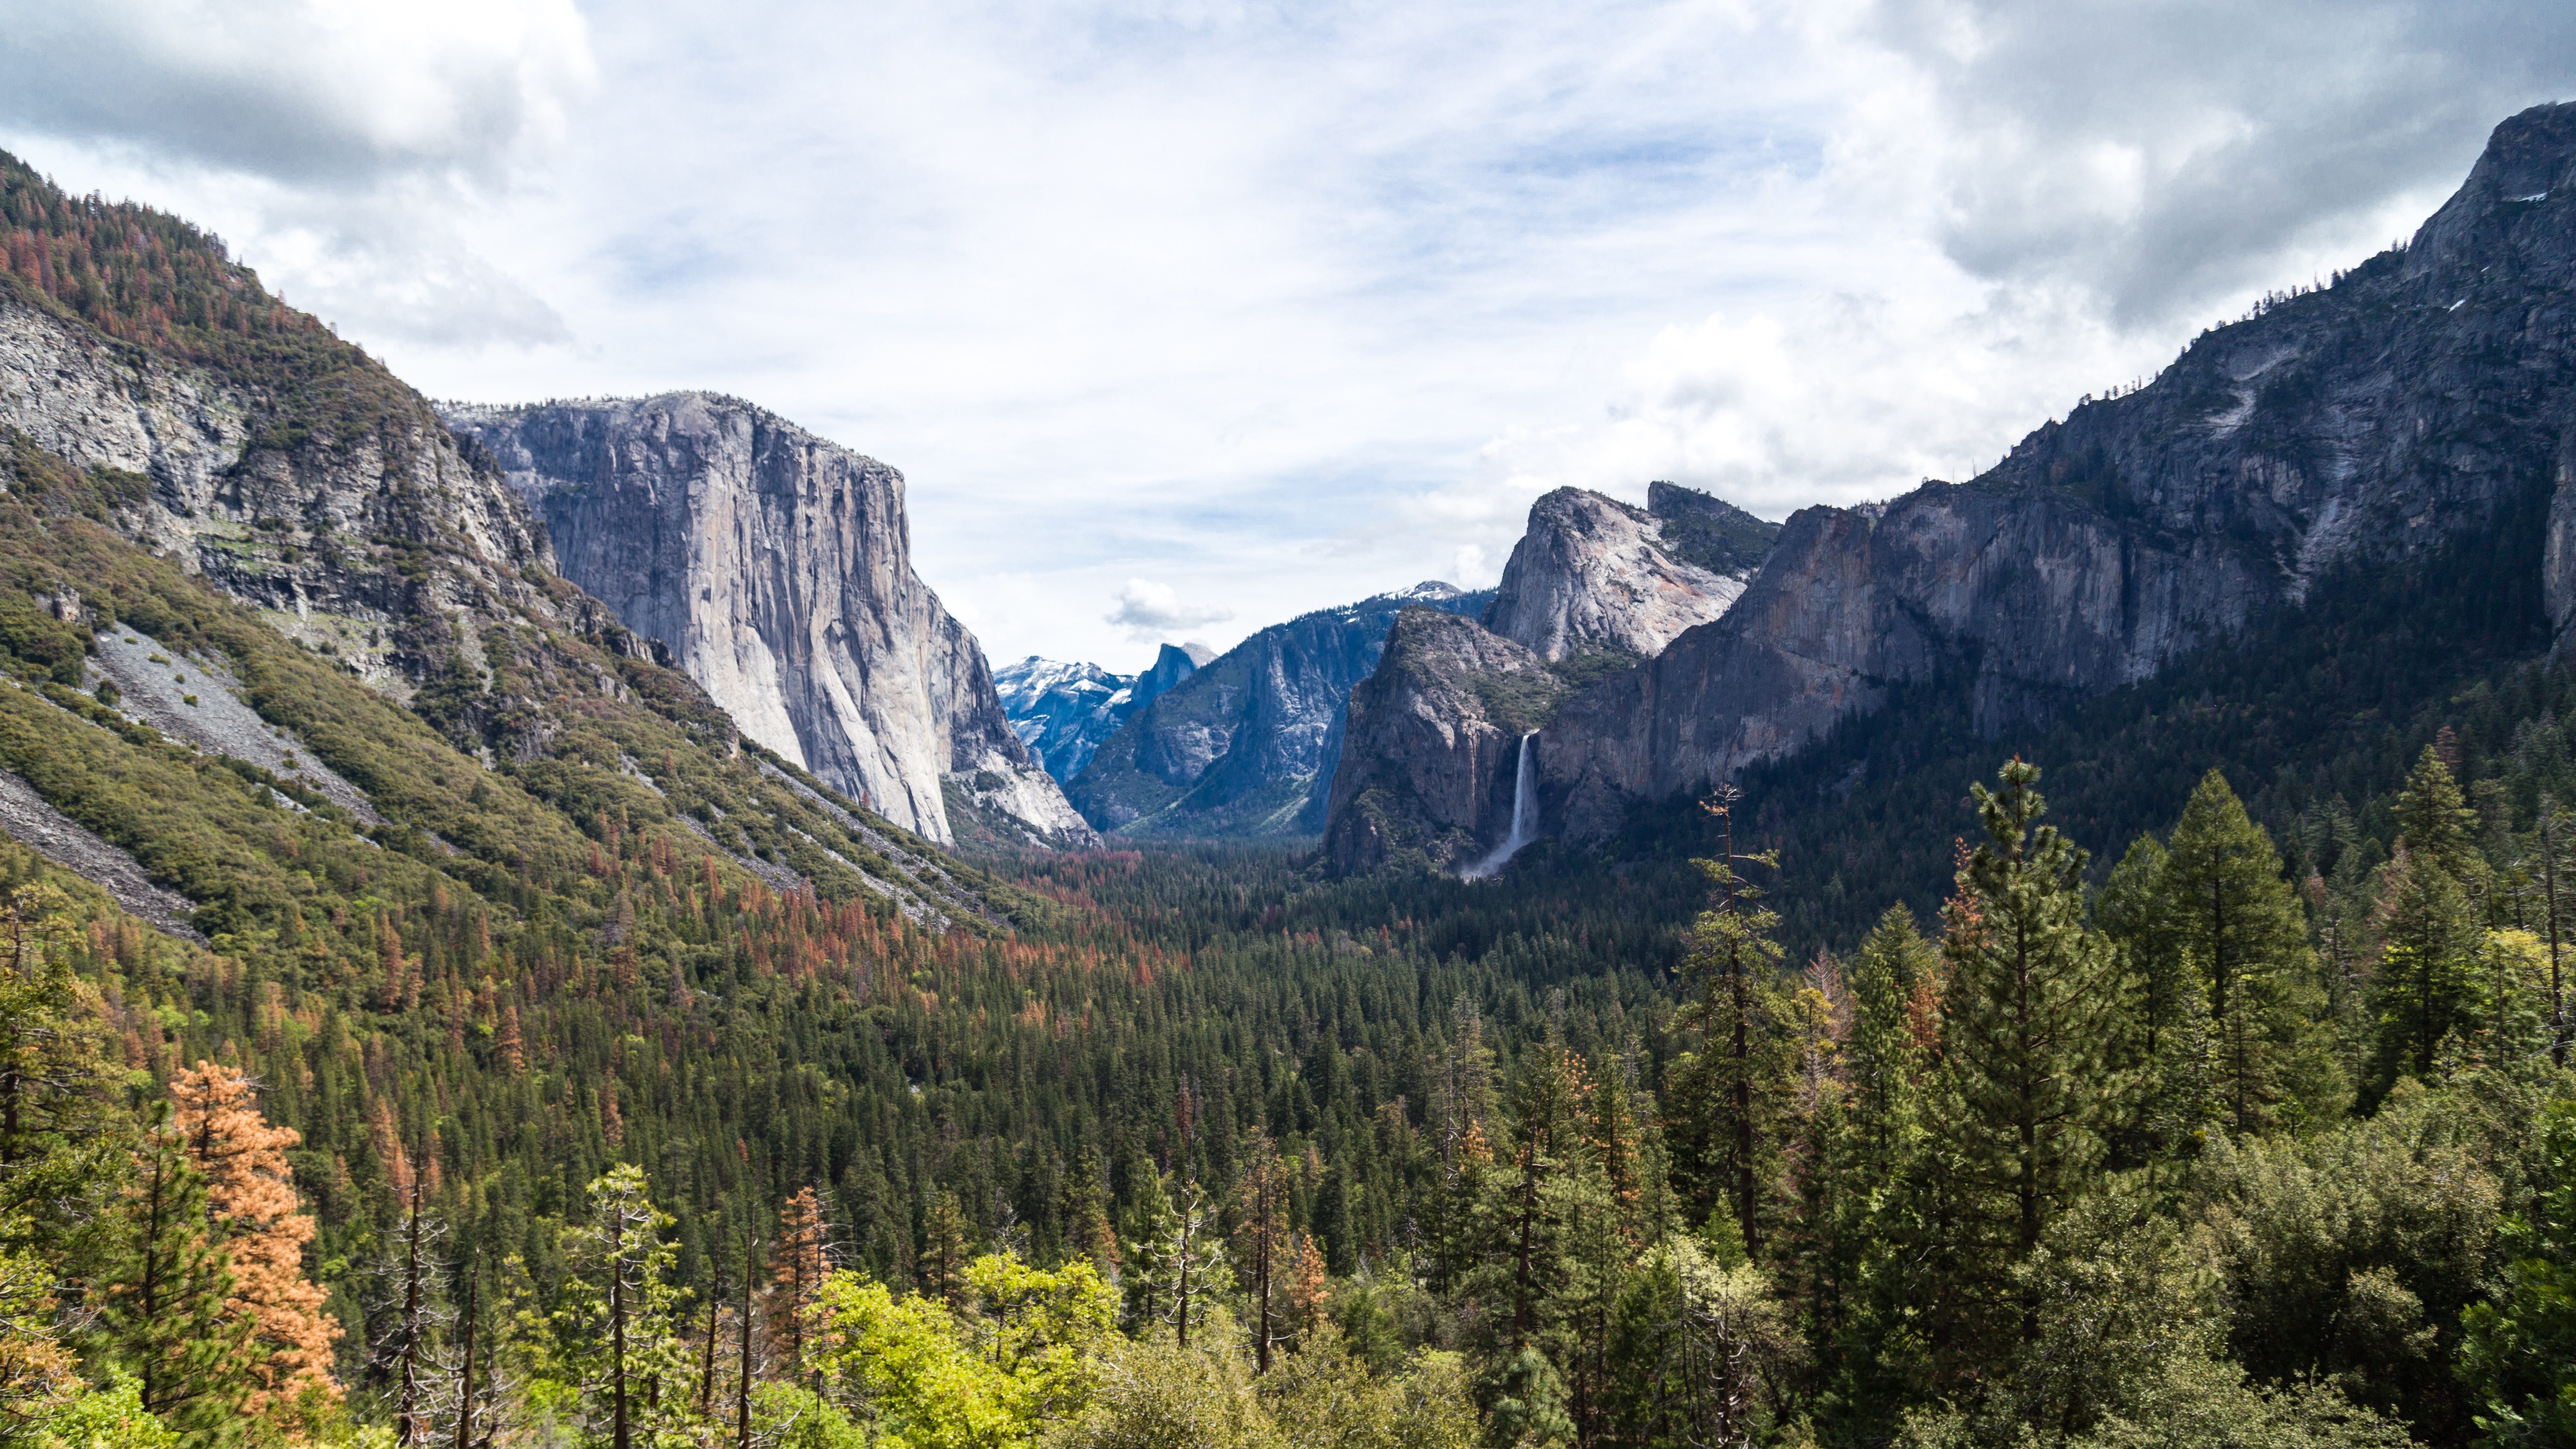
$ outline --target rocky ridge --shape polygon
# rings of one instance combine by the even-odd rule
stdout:
[[[952,810],[974,810],[1032,844],[1091,835],[1012,728],[979,645],[912,570],[901,474],[737,399],[685,391],[645,399],[446,409],[448,424],[491,455],[511,488],[543,517],[561,575],[602,599],[631,631],[660,645],[754,740],[901,826],[944,845],[957,840]]]
[[[1033,656],[994,670],[997,694],[1021,741],[1060,783],[1076,778],[1099,747],[1135,711],[1147,705],[1216,656],[1205,644],[1165,644],[1151,667],[1136,675],[1116,675],[1096,664],[1052,661]]]
[[[2238,635],[2252,619],[2302,605],[2313,582],[2334,571],[2377,568],[2500,529],[2548,527],[2539,590],[2565,642],[2576,609],[2576,245],[2576,105],[2537,107],[2500,124],[2463,187],[2411,239],[2318,288],[2272,297],[2245,320],[2203,334],[2149,384],[2119,397],[2091,398],[2027,436],[1996,468],[1964,485],[1934,482],[1881,507],[1807,509],[1794,516],[1741,598],[1721,619],[1683,632],[1661,655],[1570,698],[1541,734],[1536,755],[1547,831],[1588,840],[1615,830],[1635,802],[1697,792],[1751,764],[1800,749],[1847,715],[1875,711],[1898,685],[1951,679],[1970,692],[1980,729],[2047,716],[2071,701],[2147,679],[2181,656]],[[1491,822],[1444,814],[1427,826],[1489,831]]]
[[[1400,862],[1451,871],[1483,857],[1510,829],[1516,804],[1520,738],[1549,724],[1565,701],[1604,676],[1620,676],[1695,626],[1723,617],[1745,591],[1746,580],[1781,530],[1704,493],[1660,481],[1651,486],[1649,511],[1579,488],[1557,489],[1534,502],[1494,600],[1477,620],[1449,619],[1410,609],[1399,618],[1376,672],[1355,691],[1326,813],[1325,854],[1342,870],[1373,870]]]
[[[1534,502],[1525,532],[1507,563],[1495,598],[1482,615],[1483,626],[1528,648],[1550,663],[1610,655],[1620,664],[1654,656],[1685,630],[1721,616],[1744,590],[1752,564],[1723,573],[1692,563],[1666,542],[1666,519],[1597,493],[1562,487]],[[1731,508],[1709,496],[1659,482],[1653,497],[1666,508],[1695,521],[1708,515],[1690,508],[1690,501]],[[1760,529],[1777,530],[1743,515]]]
[[[1098,749],[1066,792],[1088,820],[1104,831],[1154,837],[1247,837],[1311,834],[1322,829],[1335,762],[1341,757],[1344,707],[1352,687],[1374,671],[1392,621],[1408,606],[1466,615],[1480,611],[1492,596],[1433,581],[1265,628],[1208,663],[1133,714]]]

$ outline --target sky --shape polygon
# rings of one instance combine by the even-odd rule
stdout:
[[[1493,585],[1535,496],[1571,484],[1639,502],[1658,477],[1710,490],[1771,519],[1973,474],[2082,395],[2151,376],[2202,329],[2405,237],[2461,179],[2497,120],[2576,92],[2576,5],[2475,0],[1995,0],[1380,0],[1374,4],[658,3],[654,1],[0,0],[0,142],[73,190],[142,200],[211,228],[291,302],[331,321],[431,397],[501,402],[703,388],[739,395],[906,473],[916,568],[1001,663],[1030,654],[1141,669],[1164,638],[1227,645],[1265,624],[1430,578]]]

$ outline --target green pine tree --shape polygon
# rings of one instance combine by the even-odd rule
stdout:
[[[2157,884],[2151,931],[2163,934],[2155,956],[2193,961],[2206,996],[2210,1031],[2218,1047],[2220,1078],[2229,1129],[2240,1134],[2265,1127],[2292,1087],[2307,1025],[2312,964],[2303,912],[2283,877],[2280,859],[2266,831],[2249,817],[2221,772],[2212,769],[2193,792],[2169,841]]]
[[[2004,1268],[2035,1251],[2052,1219],[2090,1182],[2103,1157],[2106,1134],[2124,1105],[2124,1083],[2111,1070],[2113,948],[2085,923],[2084,853],[2039,819],[2038,767],[2016,758],[2002,767],[2000,790],[1971,786],[1986,835],[1958,871],[1956,892],[1944,911],[1944,1048],[1947,1090],[1954,1099],[1946,1126],[1950,1169],[1958,1179],[1963,1249],[1980,1281],[1965,1286],[1969,1298],[2002,1308]]]
[[[1777,972],[1784,953],[1774,936],[1780,922],[1777,913],[1756,903],[1763,892],[1738,873],[1738,864],[1778,865],[1772,852],[1739,853],[1735,847],[1733,809],[1739,795],[1727,785],[1707,807],[1723,826],[1719,856],[1693,861],[1709,882],[1715,903],[1697,917],[1683,973],[1694,989],[1693,1016],[1706,1042],[1698,1073],[1699,1102],[1688,1104],[1704,1118],[1702,1139],[1719,1193],[1727,1196],[1749,1252],[1760,1255],[1767,1218],[1762,1185],[1768,1179],[1789,1086],[1788,1005]]]
[[[2374,1084],[2382,1093],[2401,1076],[2431,1079],[2439,1046],[2452,1031],[2476,1026],[2475,963],[2481,936],[2466,890],[2433,849],[2422,852],[2402,848],[2383,876],[2379,917],[2382,948],[2370,981],[2370,1002],[2377,1029],[2378,1052]]]

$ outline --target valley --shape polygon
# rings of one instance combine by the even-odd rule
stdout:
[[[1542,493],[1495,589],[1423,581],[1258,629],[1226,651],[1174,639],[1133,660],[993,662],[913,565],[903,473],[740,398],[688,390],[635,399],[433,404],[169,214],[72,194],[0,158],[0,1343],[0,1436],[33,1445],[910,1446],[2543,1445],[2576,1433],[2576,1077],[2569,1074],[2576,801],[2576,105],[2507,118],[2459,190],[2408,242],[2199,336],[2144,387],[2075,403],[1978,476],[1769,522],[1684,482],[1646,479],[1644,506],[1573,487]]]

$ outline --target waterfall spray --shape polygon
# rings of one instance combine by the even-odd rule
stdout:
[[[1492,876],[1535,837],[1537,826],[1538,801],[1533,773],[1534,743],[1538,733],[1534,731],[1520,737],[1515,777],[1513,810],[1508,836],[1491,854],[1462,871],[1461,879],[1476,880]]]

